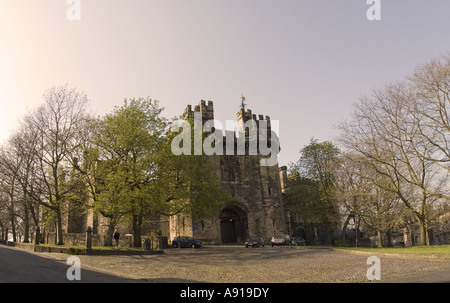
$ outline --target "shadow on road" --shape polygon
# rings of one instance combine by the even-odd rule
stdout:
[[[90,270],[83,269],[83,264],[80,264],[80,280],[74,280],[70,281],[67,277],[67,273],[72,264],[69,265],[62,261],[42,257],[34,253],[26,252],[16,248],[0,245],[0,283],[145,283],[164,283],[168,282],[175,283],[182,283],[197,282],[181,279],[142,279],[138,280],[128,279],[108,274]],[[75,273],[72,269],[70,273]],[[67,255],[68,259],[71,256]]]

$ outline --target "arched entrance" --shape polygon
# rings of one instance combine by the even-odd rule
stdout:
[[[224,208],[221,212],[220,217],[220,221],[221,239],[223,244],[230,243],[236,243],[245,241],[247,236],[247,232],[248,226],[246,213],[239,207],[235,205],[231,205]]]

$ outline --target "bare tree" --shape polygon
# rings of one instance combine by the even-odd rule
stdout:
[[[73,190],[70,180],[73,169],[75,151],[82,143],[83,137],[81,131],[88,118],[86,108],[88,100],[85,94],[65,86],[50,88],[44,95],[44,104],[26,116],[23,126],[30,136],[36,139],[33,149],[36,165],[36,188],[28,193],[34,201],[52,211],[56,219],[57,245],[63,245],[62,215],[64,206]]]
[[[18,186],[17,179],[14,173],[8,170],[2,165],[0,169],[2,176],[0,183],[0,198],[2,201],[4,206],[4,210],[9,220],[9,227],[10,225],[13,241],[16,242],[17,240],[16,229],[17,225],[16,223],[18,214],[18,210],[17,203],[18,197],[17,193],[16,186]],[[5,156],[4,151],[0,156],[0,162],[4,163],[9,160]]]
[[[449,54],[430,60],[430,62],[419,66],[415,71],[408,79],[414,92],[414,96],[409,103],[411,118],[417,126],[417,131],[423,139],[435,148],[426,155],[428,160],[432,161],[436,164],[437,169],[441,169],[444,175],[450,173],[450,95],[450,52]],[[450,201],[450,193],[442,187],[442,192],[429,192]]]
[[[6,233],[9,226],[9,212],[7,206],[7,199],[5,199],[3,194],[0,191],[0,241],[4,241],[7,237]]]
[[[0,167],[3,179],[8,175],[13,176],[18,183],[16,187],[20,198],[18,201],[22,207],[22,213],[18,215],[23,222],[23,228],[24,242],[28,242],[32,226],[31,219],[35,228],[39,226],[39,205],[32,198],[35,188],[39,188],[36,177],[36,172],[37,166],[34,151],[35,150],[36,138],[32,136],[22,126],[19,130],[12,134],[4,148],[1,155]]]
[[[367,159],[359,155],[355,155],[350,153],[344,153],[341,161],[342,167],[337,177],[337,187],[341,210],[347,213],[347,220],[343,227],[342,241],[344,239],[345,231],[350,219],[357,216],[362,223],[365,230],[376,232],[378,240],[378,246],[383,247],[382,235],[384,232],[388,233],[401,224],[401,216],[405,211],[405,207],[394,192],[383,189],[389,186],[390,181],[383,176],[375,171],[372,166],[367,163]]]
[[[421,233],[421,244],[429,244],[428,232],[429,212],[429,203],[432,203],[435,193],[441,191],[445,176],[438,174],[432,161],[428,157],[436,152],[436,146],[428,140],[424,140],[420,130],[419,119],[414,119],[411,110],[411,100],[415,100],[415,93],[408,82],[399,82],[387,85],[384,89],[375,91],[371,96],[367,96],[360,99],[353,114],[351,122],[343,122],[339,127],[342,133],[341,142],[348,148],[365,157],[368,163],[377,173],[390,181],[386,184],[375,184],[383,189],[397,194],[406,207],[412,211],[419,222]]]

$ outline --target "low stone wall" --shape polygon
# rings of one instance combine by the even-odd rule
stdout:
[[[34,248],[35,245],[31,243],[14,243],[14,247],[17,247],[24,250],[29,251],[35,251]]]
[[[84,233],[64,233],[63,236],[63,240],[65,245],[78,246],[86,246],[86,234]],[[92,246],[103,246],[105,237],[104,235],[92,234]],[[56,242],[56,233],[46,233],[42,235],[44,240],[44,244],[55,244]]]
[[[8,246],[10,246],[18,248],[26,251],[35,252],[40,252],[59,253],[66,253],[66,252],[68,248],[69,247],[57,246],[35,245],[34,243],[26,243],[12,242],[8,242]]]
[[[81,249],[81,254],[96,255],[143,255],[162,254],[165,252],[162,250],[157,250],[145,251],[137,250],[109,249],[92,249],[88,251],[85,249]],[[9,242],[8,245],[28,251],[35,252],[60,253],[67,253],[70,248],[66,246],[57,246],[37,245],[30,243],[17,243]]]
[[[91,244],[89,247],[101,247],[96,249],[87,249],[86,244],[87,238],[86,234],[70,233],[63,234],[64,246],[50,245],[56,243],[56,233],[46,233],[40,236],[44,243],[41,242],[41,245],[36,245],[33,243],[16,243],[12,242],[4,243],[5,244],[29,251],[39,252],[81,254],[98,255],[137,255],[158,254],[163,253],[162,248],[167,248],[167,240],[163,236],[161,245],[157,237],[142,237],[142,240],[150,240],[144,248],[143,244],[142,250],[106,249],[102,249],[105,235],[90,234]],[[128,235],[119,241],[119,247],[131,247],[133,237]]]
[[[64,245],[73,246],[86,246],[86,233],[64,233],[63,236]],[[157,237],[143,236],[141,238],[142,240],[149,239],[152,241],[151,248],[154,249],[164,249],[169,247],[167,237],[163,237],[162,246],[160,248]],[[92,246],[104,246],[105,235],[92,234]],[[119,242],[119,247],[130,247],[133,242],[133,237],[129,236],[121,235]],[[56,244],[56,233],[50,232],[42,235],[44,240],[44,244]],[[114,238],[113,240],[113,245],[115,245]]]

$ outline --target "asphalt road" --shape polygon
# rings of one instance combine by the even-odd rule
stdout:
[[[71,281],[67,279],[67,272],[71,266],[60,260],[49,259],[41,257],[36,254],[24,251],[16,248],[0,245],[0,283],[84,283],[111,283],[130,282],[130,280],[111,275],[83,269],[80,270],[80,280],[73,280]],[[76,272],[72,270],[70,272],[72,275]]]

